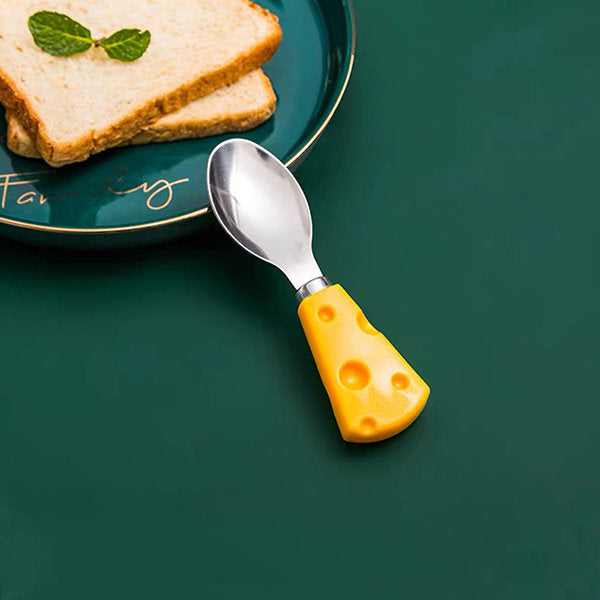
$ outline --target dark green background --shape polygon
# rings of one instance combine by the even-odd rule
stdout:
[[[296,317],[292,291],[279,273],[243,254],[211,224],[193,238],[155,249],[97,254],[56,252],[0,241],[0,571],[3,600],[317,598],[402,597],[424,599],[597,599],[599,592],[598,343],[598,217],[600,5],[596,2],[459,0],[404,3],[357,0],[358,60],[349,92],[328,131],[298,174],[312,205],[316,233],[315,250],[326,272],[345,286],[431,385],[432,397],[420,420],[396,439],[369,447],[342,443]]]

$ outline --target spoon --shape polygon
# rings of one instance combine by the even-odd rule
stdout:
[[[420,414],[429,396],[429,388],[386,338],[370,324],[360,309],[340,285],[332,285],[317,266],[312,249],[312,221],[307,201],[301,187],[288,169],[274,156],[259,145],[244,139],[230,139],[217,146],[209,157],[207,175],[210,203],[215,216],[228,234],[248,252],[280,269],[294,287],[299,304],[298,313],[322,380],[328,394],[342,437],[349,442],[374,442],[393,436],[408,427]]]

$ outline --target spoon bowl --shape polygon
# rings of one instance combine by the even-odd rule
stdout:
[[[216,217],[229,235],[248,252],[280,269],[288,278],[296,290],[311,280],[323,276],[315,261],[312,250],[312,222],[309,207],[303,191],[288,169],[274,156],[265,149],[250,141],[242,139],[230,139],[218,145],[209,158],[207,172],[208,185],[211,207]]]

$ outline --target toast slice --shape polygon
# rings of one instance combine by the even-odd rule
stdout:
[[[129,139],[164,115],[171,113],[254,70],[271,58],[280,43],[281,31],[276,16],[247,0],[38,0],[1,0],[0,5],[0,101],[18,116],[45,161],[54,166],[85,160],[89,155]],[[145,55],[130,64],[111,59],[98,47],[67,58],[54,57],[40,50],[34,43],[27,26],[28,17],[40,10],[52,10],[65,13],[87,26],[96,37],[106,36],[123,27],[135,27],[151,31],[152,40]]]
[[[176,112],[168,114],[120,145],[137,145],[155,142],[165,142],[248,130],[260,125],[272,115],[275,109],[276,99],[271,83],[262,70],[258,69],[246,75],[236,82],[218,89],[206,96],[194,101]],[[13,153],[32,158],[42,158],[35,143],[15,113],[7,111],[7,146]]]

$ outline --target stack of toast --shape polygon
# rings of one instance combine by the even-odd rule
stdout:
[[[247,0],[3,0],[0,4],[0,100],[6,109],[8,147],[19,155],[41,158],[54,168],[85,160],[91,155],[115,146],[176,140],[250,129],[262,123],[274,113],[276,101],[271,83],[260,67],[272,57],[281,42],[281,30],[275,15]],[[27,26],[28,17],[41,10],[66,13],[104,36],[126,25],[150,31],[152,39],[146,53],[133,63],[112,60],[98,48],[68,57],[54,57],[36,46]]]

